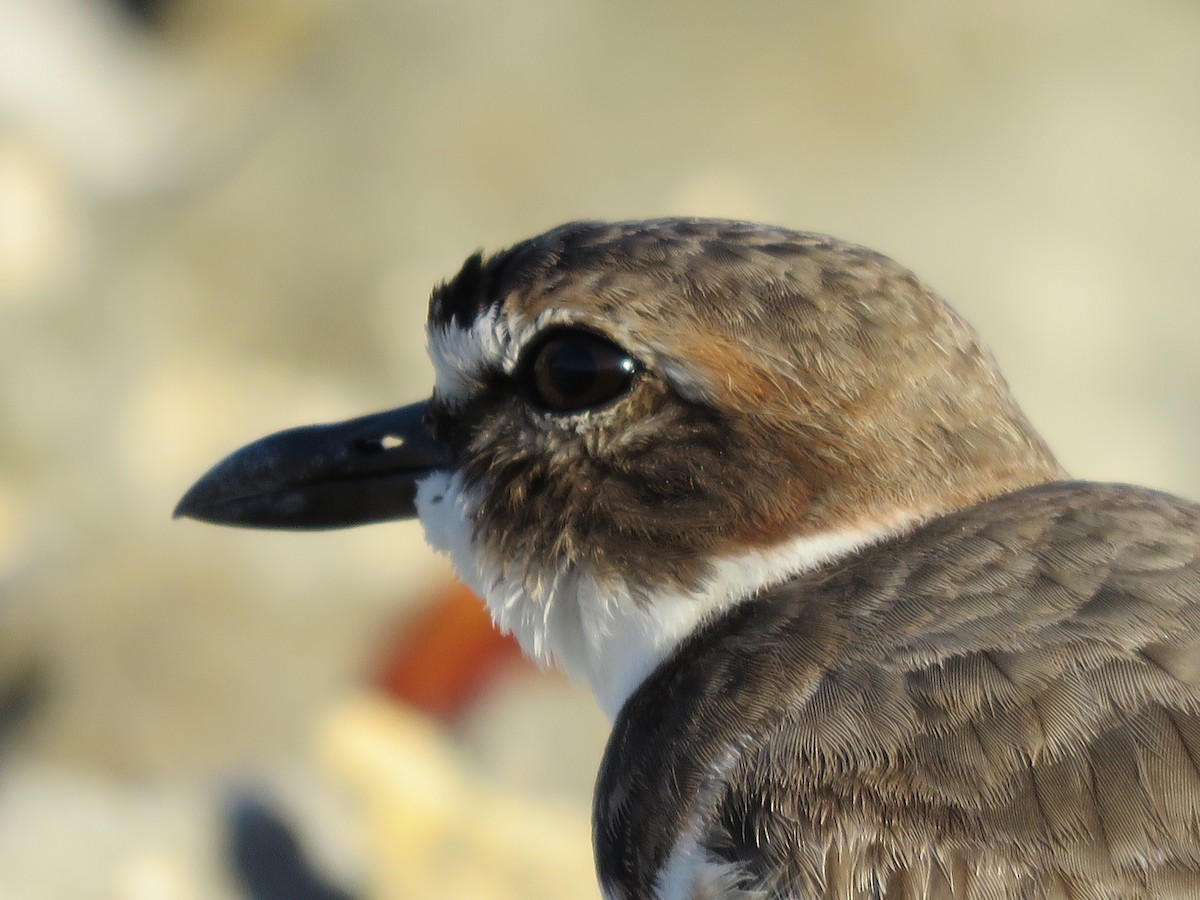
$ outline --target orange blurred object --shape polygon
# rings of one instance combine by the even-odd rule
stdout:
[[[443,720],[452,720],[483,693],[501,672],[514,666],[531,666],[524,659],[515,640],[496,631],[480,599],[461,583],[455,583],[433,596],[429,608],[405,625],[384,648],[373,683],[393,698]]]

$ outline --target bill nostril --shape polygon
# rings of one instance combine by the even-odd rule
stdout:
[[[395,449],[404,445],[405,441],[403,437],[388,434],[377,438],[362,438],[354,442],[353,447],[356,452],[366,455],[370,455],[384,452]]]
[[[383,457],[396,451],[401,451],[411,447],[414,452],[421,453],[422,436],[413,437],[395,433],[386,433],[381,435],[366,437],[359,437],[349,443],[349,452],[350,456],[362,459],[377,457]]]

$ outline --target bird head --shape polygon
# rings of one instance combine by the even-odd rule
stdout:
[[[426,330],[436,379],[430,399],[345,423],[280,432],[237,451],[204,476],[182,500],[176,514],[225,524],[277,528],[322,528],[418,516],[432,545],[449,554],[458,572],[486,601],[500,627],[516,634],[530,657],[560,666],[591,687],[610,714],[679,641],[705,621],[762,589],[936,515],[1063,474],[1015,403],[991,356],[970,327],[912,273],[879,253],[827,237],[740,222],[671,219],[644,222],[568,224],[486,258],[478,253],[432,294]]]

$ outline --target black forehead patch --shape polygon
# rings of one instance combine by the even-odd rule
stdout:
[[[455,276],[435,288],[430,299],[429,322],[440,325],[447,325],[452,321],[466,324],[475,319],[487,306],[498,302],[498,298],[491,299],[495,292],[490,289],[494,278],[495,256],[485,262],[481,249],[468,258]]]
[[[559,227],[489,256],[480,251],[470,256],[455,277],[433,289],[429,310],[430,324],[445,326],[454,321],[466,325],[500,303],[512,290],[527,287],[537,279],[560,265],[575,266],[599,255],[599,247],[591,247],[592,239],[613,227],[597,222],[573,222]]]
[[[433,290],[429,311],[430,324],[443,327],[454,321],[465,327],[515,292],[550,289],[570,274],[595,270],[657,272],[666,284],[690,281],[702,276],[711,281],[722,278],[744,279],[756,258],[769,262],[810,255],[817,248],[831,246],[831,238],[740,221],[670,218],[653,220],[622,222],[577,221],[565,224],[488,257],[479,251],[467,260],[457,275]],[[842,251],[862,250],[845,244]]]

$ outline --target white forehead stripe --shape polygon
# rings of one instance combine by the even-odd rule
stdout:
[[[483,377],[490,371],[510,371],[516,363],[509,325],[496,306],[492,306],[469,323],[464,324],[455,319],[444,325],[428,324],[427,329],[427,350],[434,367],[436,392],[440,398],[453,405],[461,404],[480,388]]]
[[[514,374],[526,347],[543,331],[552,325],[570,323],[571,315],[567,309],[551,308],[543,311],[531,322],[523,322],[507,314],[501,305],[493,305],[466,325],[453,318],[447,325],[427,325],[427,349],[435,371],[435,387],[439,397],[452,405],[461,405],[482,387],[485,376],[489,373]]]

